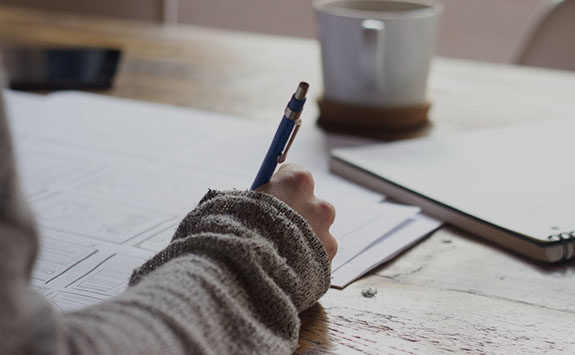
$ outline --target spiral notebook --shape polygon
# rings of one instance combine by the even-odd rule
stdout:
[[[575,258],[575,147],[572,136],[575,131],[575,119],[556,120],[442,138],[428,138],[399,142],[333,150],[330,161],[330,169],[341,176],[376,190],[397,201],[420,206],[424,212],[528,257],[545,262],[557,262]]]

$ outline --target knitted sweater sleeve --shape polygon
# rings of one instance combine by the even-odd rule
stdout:
[[[37,241],[34,224],[19,196],[5,120],[0,109],[0,264],[0,354],[291,354],[297,346],[299,327],[298,313],[315,303],[329,288],[329,259],[323,247],[306,221],[286,204],[270,195],[251,191],[209,192],[198,205],[182,222],[169,246],[133,272],[127,291],[113,299],[79,311],[64,314],[55,312],[48,302],[30,289],[29,284],[32,263],[36,255]]]

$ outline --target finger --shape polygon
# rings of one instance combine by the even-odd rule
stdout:
[[[313,194],[314,186],[314,180],[312,174],[307,170],[295,164],[283,164],[272,178],[273,181],[284,185],[288,189],[298,194],[300,193],[306,195]]]
[[[323,245],[330,260],[330,261],[334,258],[337,253],[338,249],[338,244],[336,239],[335,239],[331,233],[327,233],[326,235],[321,238],[322,245]]]
[[[332,225],[335,220],[336,216],[336,210],[333,204],[325,200],[316,198],[312,204],[313,213],[318,221],[321,227],[328,228]]]

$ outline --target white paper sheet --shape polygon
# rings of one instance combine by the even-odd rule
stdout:
[[[391,259],[404,250],[417,242],[441,226],[441,222],[435,219],[421,214],[418,214],[399,225],[393,230],[383,236],[360,253],[343,265],[332,272],[332,278],[331,282],[333,287],[342,288],[383,263]]]
[[[125,289],[131,271],[168,244],[179,222],[209,189],[249,188],[277,126],[253,122],[219,114],[74,92],[67,92],[43,96],[9,92],[6,96],[17,148],[17,157],[25,192],[36,214],[42,235],[40,256],[33,277],[33,286],[62,310],[72,310],[110,298]],[[311,170],[316,181],[316,195],[333,203],[338,215],[331,231],[339,240],[339,252],[334,266],[343,265],[390,230],[416,214],[419,209],[382,202],[382,196],[328,173],[328,152],[334,147],[359,145],[366,141],[339,136],[326,135],[318,129],[305,127],[300,132],[287,159]],[[351,273],[361,273],[360,269],[345,268]]]
[[[418,213],[420,209],[418,207],[406,206],[382,202],[384,203],[353,207],[347,206],[344,210],[340,219],[335,221],[332,230],[332,234],[337,235],[338,244],[341,246],[332,262],[332,270],[336,270],[384,235],[411,217]]]

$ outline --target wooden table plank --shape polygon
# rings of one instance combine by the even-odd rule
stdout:
[[[447,352],[473,354],[486,354],[501,353],[524,354],[556,353],[575,349],[575,340],[572,335],[573,314],[519,302],[450,289],[414,285],[391,281],[366,279],[353,284],[339,293],[328,293],[318,305],[302,314],[304,320],[300,353],[332,353],[345,354],[354,352],[372,354],[409,353],[413,354]],[[373,299],[360,296],[363,287],[377,285],[378,292]]]

